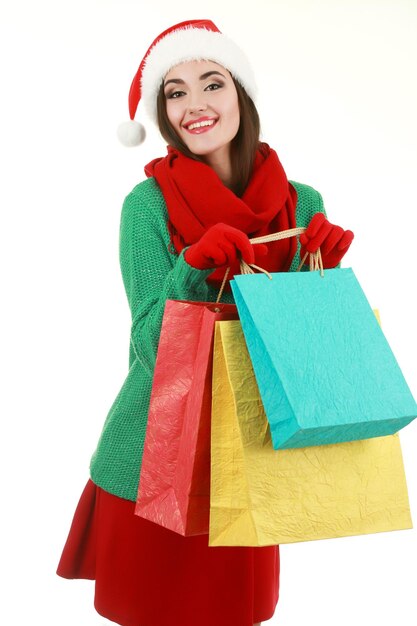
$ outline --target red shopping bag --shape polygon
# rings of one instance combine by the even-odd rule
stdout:
[[[153,380],[144,449],[135,513],[140,516],[185,536],[209,533],[210,485],[211,388],[214,327],[216,321],[238,319],[236,305],[230,304],[167,300],[164,312]]]

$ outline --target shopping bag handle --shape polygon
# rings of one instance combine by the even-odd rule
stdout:
[[[294,236],[298,237],[307,229],[303,227],[298,227],[262,236],[253,238],[249,240],[251,244],[266,243],[276,241]],[[320,248],[316,252],[312,253],[306,252],[296,271],[300,271],[309,256],[309,270],[312,271],[320,270],[321,276],[324,276],[324,272],[322,258]],[[266,270],[254,264],[248,264],[241,258],[240,265],[241,274],[251,274],[258,270],[266,275],[270,279],[272,280],[272,275]],[[216,302],[218,303],[221,297],[230,271],[230,267],[228,267],[225,273]]]

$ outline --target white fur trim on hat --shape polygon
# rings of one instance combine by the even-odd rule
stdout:
[[[151,50],[145,62],[142,74],[142,99],[148,115],[157,123],[157,96],[162,81],[170,69],[181,63],[196,60],[210,60],[219,64],[228,69],[233,76],[244,88],[250,97],[255,101],[257,89],[253,71],[244,52],[230,39],[222,33],[199,28],[186,28],[172,32],[162,38]]]

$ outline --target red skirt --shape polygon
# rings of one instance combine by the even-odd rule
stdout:
[[[278,599],[279,579],[279,547],[208,547],[208,535],[184,537],[135,515],[135,503],[110,494],[89,480],[79,501],[57,571],[58,576],[71,579],[78,578],[95,580],[95,595],[94,606],[99,614],[123,626],[239,626],[251,626],[255,623],[268,620],[273,616]]]

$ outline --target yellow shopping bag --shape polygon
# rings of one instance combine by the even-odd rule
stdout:
[[[209,546],[262,546],[373,533],[412,528],[407,489],[399,437],[394,435],[338,444],[283,450],[273,450],[269,429],[239,320],[216,322],[213,371],[211,453],[211,487]]]

